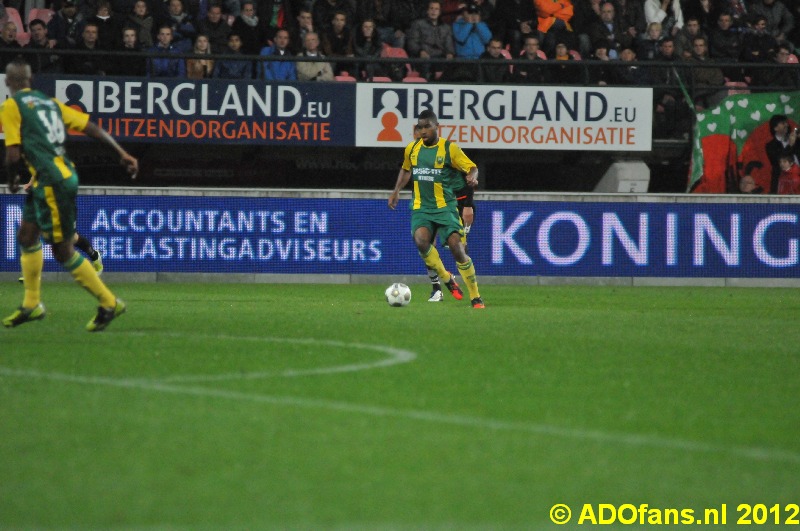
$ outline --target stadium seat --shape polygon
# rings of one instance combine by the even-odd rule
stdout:
[[[425,78],[418,75],[409,75],[405,77],[404,77],[402,81],[402,82],[407,83],[427,83],[427,80]]]
[[[408,55],[406,51],[402,48],[390,46],[384,43],[381,52],[380,56],[383,58],[403,58],[407,59]],[[406,75],[410,74],[412,70],[411,64],[407,63],[405,65]]]
[[[372,78],[372,82],[385,82],[389,83],[393,81],[390,77],[382,76],[375,76]]]
[[[797,55],[793,54],[790,54],[787,59],[787,63],[790,64],[796,64],[798,63],[798,59]]]
[[[334,77],[335,81],[350,82],[357,82],[357,79],[349,74],[348,72],[343,71]]]
[[[748,84],[742,81],[726,81],[725,86],[727,90],[727,95],[729,96],[739,94],[750,94],[750,90],[748,88]]]
[[[569,50],[569,53],[573,60],[579,61],[583,59],[582,58],[579,52],[575,50]]]
[[[28,26],[30,26],[30,22],[36,19],[42,20],[45,24],[49,23],[55,12],[50,9],[44,8],[32,8],[29,12],[27,19]]]
[[[501,49],[501,56],[511,61],[512,57],[509,50],[505,49]],[[510,65],[509,66],[509,73],[513,74],[514,69],[514,65],[512,64]]]

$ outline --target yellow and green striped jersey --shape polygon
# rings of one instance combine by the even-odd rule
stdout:
[[[35,184],[49,185],[63,179],[68,179],[76,174],[74,166],[67,156],[64,144],[66,140],[68,129],[83,131],[88,123],[89,115],[71,108],[37,90],[23,89],[5,101],[0,110],[0,117],[5,135],[5,146],[20,145],[24,157],[35,180]]]
[[[476,166],[463,152],[458,145],[440,137],[434,146],[425,146],[422,140],[416,140],[408,145],[405,150],[403,169],[411,171],[413,183],[413,197],[411,203],[411,209],[427,212],[433,212],[449,207],[454,207],[457,203],[455,191],[463,188],[464,184],[463,174],[467,173]]]

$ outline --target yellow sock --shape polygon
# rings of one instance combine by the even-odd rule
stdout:
[[[431,245],[427,253],[425,254],[420,253],[420,255],[423,259],[427,267],[436,271],[442,282],[448,282],[451,280],[452,276],[446,269],[435,246]]]
[[[22,305],[25,308],[33,308],[41,302],[41,276],[43,268],[43,255],[41,242],[32,247],[21,249],[21,255],[20,259],[22,271],[24,290],[24,299]]]
[[[77,251],[63,266],[67,269],[79,284],[97,298],[101,306],[107,308],[114,308],[116,305],[116,298],[99,277],[90,262],[86,260]]]
[[[464,263],[457,263],[460,274],[466,285],[471,299],[474,299],[480,297],[476,275],[476,272],[472,260],[468,258],[468,261]]]

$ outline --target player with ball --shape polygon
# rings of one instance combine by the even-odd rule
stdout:
[[[452,274],[445,269],[436,247],[432,245],[433,235],[438,233],[445,238],[468,290],[472,307],[480,309],[486,308],[479,292],[475,269],[472,260],[466,253],[462,240],[464,229],[457,208],[457,201],[454,191],[462,186],[464,178],[461,174],[466,174],[466,183],[472,187],[478,186],[478,167],[466,156],[457,144],[439,137],[438,119],[434,111],[426,110],[419,115],[415,129],[419,136],[405,148],[404,159],[394,188],[388,200],[388,205],[392,210],[397,206],[401,189],[413,178],[413,193],[410,205],[412,230],[414,241],[427,267],[436,271],[455,298],[459,300],[464,296]]]

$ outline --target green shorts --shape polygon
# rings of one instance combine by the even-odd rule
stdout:
[[[438,234],[442,241],[446,241],[450,234],[454,233],[458,233],[463,242],[465,236],[462,222],[456,208],[442,210],[434,213],[416,211],[412,211],[411,218],[412,237],[420,227],[425,227],[429,230],[432,237]]]
[[[70,178],[51,185],[44,186],[39,184],[30,192],[23,208],[23,221],[35,223],[41,231],[42,237],[47,243],[58,243],[71,240],[76,230],[76,200],[78,188],[78,182],[76,178]]]

